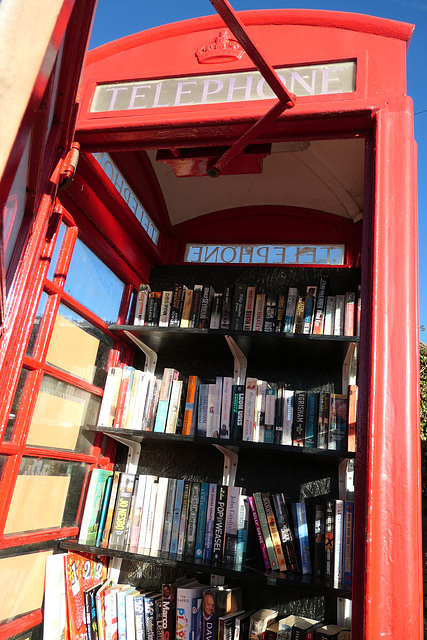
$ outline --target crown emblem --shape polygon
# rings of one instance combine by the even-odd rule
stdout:
[[[221,30],[220,33],[207,43],[198,48],[195,54],[199,63],[209,64],[234,61],[240,59],[246,51],[243,48],[235,38],[230,36],[228,30]]]

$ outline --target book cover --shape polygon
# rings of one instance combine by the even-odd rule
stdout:
[[[263,537],[271,569],[275,570],[279,568],[276,557],[271,536],[267,518],[262,498],[261,492],[255,492],[253,496]]]
[[[317,295],[317,286],[313,286],[309,285],[306,289],[305,303],[304,314],[303,334],[310,334],[312,331],[314,316],[315,303]]]
[[[331,393],[330,398],[329,424],[328,441],[328,449],[342,451],[346,451],[347,443],[347,408],[348,400],[347,395]]]
[[[199,320],[201,303],[203,291],[203,284],[195,284],[193,290],[192,303],[191,307],[189,323],[189,328],[195,328],[199,326]]]
[[[163,372],[158,401],[157,410],[154,426],[154,432],[165,432],[169,403],[173,380],[178,379],[179,375],[175,369],[171,368],[165,368]]]
[[[295,313],[296,309],[298,294],[298,290],[294,287],[290,287],[288,291],[288,296],[287,296],[285,312],[284,321],[283,332],[288,333],[292,333],[294,328]]]
[[[295,391],[294,408],[293,433],[293,446],[304,446],[305,436],[306,411],[307,409],[307,392],[299,390]]]
[[[345,298],[344,294],[338,294],[336,297],[336,301],[334,323],[334,335],[344,335],[344,329],[345,307]]]
[[[192,481],[189,500],[189,505],[187,529],[184,551],[184,559],[192,562],[194,558],[197,528],[197,519],[199,507],[201,487],[201,483],[196,481]]]
[[[239,331],[243,329],[244,315],[245,306],[246,286],[242,284],[235,284],[233,292],[232,304],[231,309],[231,320],[230,329]]]
[[[128,420],[127,427],[133,430],[142,430],[142,426],[148,391],[149,387],[150,381],[155,375],[147,371],[139,371],[137,378],[138,383],[136,388],[134,405],[130,420]]]
[[[168,327],[170,318],[172,301],[173,293],[174,292],[166,290],[162,292],[160,309],[159,322],[158,321],[159,327]]]
[[[197,326],[202,329],[206,329],[209,328],[212,309],[212,305],[214,294],[215,293],[211,285],[207,285],[203,287],[203,288],[200,306],[199,320]]]
[[[325,508],[323,504],[316,504],[314,507],[314,547],[313,570],[314,575],[321,578],[324,574],[325,558]]]
[[[224,290],[223,295],[220,324],[220,328],[226,330],[230,329],[231,321],[232,298],[233,292],[233,288],[230,286],[226,286]]]
[[[244,411],[243,420],[243,441],[253,441],[255,420],[256,402],[257,378],[247,377],[245,387]]]
[[[184,303],[185,295],[187,288],[184,284],[178,282],[174,287],[172,298],[171,311],[170,309],[169,327],[180,327],[181,319]]]
[[[243,614],[245,610],[237,610],[229,613],[218,617],[218,640],[234,640],[235,623],[236,616]]]
[[[285,294],[279,294],[277,298],[277,308],[276,313],[275,332],[282,332],[284,328],[287,297]]]
[[[192,482],[188,480],[184,480],[184,484],[183,491],[181,511],[179,527],[177,550],[177,560],[182,560],[183,559],[187,536],[187,530],[188,520],[190,505],[190,495]]]
[[[294,407],[295,393],[293,390],[285,389],[283,391],[283,425],[282,440],[281,444],[288,445],[292,445],[293,442],[292,437],[292,432],[294,416]]]
[[[276,328],[277,299],[276,295],[271,293],[266,295],[265,308],[263,330],[265,332],[275,332]]]
[[[158,326],[159,322],[162,295],[162,291],[150,291],[148,298],[146,314],[145,323],[146,326]]]
[[[212,548],[211,567],[220,567],[223,560],[223,548],[225,536],[225,524],[227,504],[228,488],[224,485],[218,485],[217,491],[215,512],[213,534]]]
[[[108,546],[110,548],[119,550],[124,549],[130,509],[131,505],[132,495],[135,477],[133,474],[125,473],[121,473],[120,482],[118,490],[116,503],[109,541]]]
[[[202,626],[203,624],[202,636],[204,640],[215,640],[218,638],[219,624],[219,618],[230,613],[237,612],[242,609],[242,589],[237,587],[233,588],[229,588],[222,586],[206,588],[203,593],[203,604],[202,602],[203,613]]]
[[[317,448],[324,449],[328,449],[329,425],[330,401],[330,393],[321,391],[319,395],[319,409],[317,429]]]
[[[162,594],[157,592],[146,595],[144,598],[144,607],[145,629],[146,633],[145,636],[145,640],[156,640],[157,634],[156,607],[156,602],[161,601]]]
[[[84,510],[78,540],[79,544],[83,544],[94,545],[96,541],[98,530],[103,498],[107,480],[114,472],[102,469],[92,469],[91,476],[87,492]]]
[[[208,391],[207,394],[207,415],[206,432],[206,436],[211,438],[215,438],[219,437],[219,433],[215,431],[215,411],[216,389],[216,383],[209,383],[207,386]]]
[[[191,635],[191,640],[202,640],[202,609],[203,597],[199,597],[193,598],[192,602],[192,606]]]
[[[220,328],[222,303],[223,295],[224,294],[215,292],[213,296],[211,314],[210,319],[209,328],[214,330]]]
[[[109,367],[107,374],[105,385],[98,418],[97,425],[103,427],[113,427],[114,423],[123,370],[121,367]]]
[[[162,588],[162,599],[161,597],[162,607],[161,615],[162,621],[162,633],[161,640],[175,640],[176,622],[176,606],[177,590],[179,586],[183,586],[195,581],[184,577],[171,582],[163,583]]]
[[[303,333],[304,328],[305,314],[305,296],[299,295],[298,294],[296,302],[294,323],[293,330],[294,333],[299,334]]]
[[[222,379],[223,384],[222,385],[221,413],[220,420],[220,437],[224,439],[230,439],[231,408],[232,410],[232,394],[234,381],[233,378],[227,376]]]
[[[324,321],[327,292],[328,282],[328,276],[321,276],[320,279],[318,289],[318,294],[315,306],[315,311],[313,325],[313,334],[318,335],[322,335],[324,328]]]
[[[178,480],[177,479],[169,479],[167,496],[166,501],[164,517],[161,550],[163,557],[167,557],[170,549],[175,502],[176,489]]]
[[[304,447],[314,448],[316,445],[317,425],[318,421],[319,405],[319,394],[316,392],[308,391],[306,397],[307,401],[306,418],[304,442]]]
[[[144,326],[145,322],[146,312],[149,294],[151,290],[149,285],[141,283],[138,290],[136,302],[134,321],[134,325],[140,326]]]
[[[249,636],[250,618],[254,612],[256,611],[252,609],[241,614],[236,616],[235,623],[234,640],[248,640]]]
[[[244,403],[245,401],[245,385],[232,385],[232,397],[231,420],[230,434],[232,440],[241,440],[243,436]]]
[[[238,530],[239,503],[241,491],[240,487],[229,486],[227,490],[227,495],[224,531],[223,556],[223,565],[230,567],[235,567],[237,550]]]
[[[204,383],[200,383],[198,390],[197,417],[197,435],[201,437],[207,437],[208,406],[208,384]]]
[[[98,636],[99,640],[106,640],[105,617],[105,595],[107,590],[111,587],[113,583],[111,579],[106,579],[103,583],[100,588],[96,593],[95,598],[96,615],[97,619]]]
[[[177,588],[176,603],[176,637],[180,640],[191,640],[192,605],[194,598],[202,597],[205,586],[198,583],[189,583],[193,586],[180,586]]]
[[[275,424],[276,398],[277,393],[276,389],[267,388],[265,394],[265,406],[264,429],[264,436],[263,441],[267,443],[275,443]]]
[[[193,289],[189,289],[187,288],[184,293],[184,297],[180,322],[180,328],[190,328],[190,321],[192,305],[193,297]]]
[[[196,430],[197,420],[197,405],[198,389],[200,381],[197,375],[192,375],[188,377],[188,382],[186,398],[182,434],[185,435],[194,435]]]
[[[300,570],[300,563],[297,553],[297,549],[294,540],[294,536],[288,510],[285,499],[282,493],[276,493],[271,495],[273,507],[276,518],[277,526],[281,540],[287,566],[287,570],[290,572],[296,572]]]
[[[203,552],[203,565],[210,565],[211,563],[215,519],[216,511],[216,500],[218,485],[214,483],[210,483],[209,488],[207,509],[206,522],[205,540]]]
[[[203,558],[203,549],[205,541],[206,524],[209,490],[209,483],[205,482],[201,482],[200,487],[200,496],[196,531],[194,555],[194,562],[201,565]]]
[[[254,312],[253,323],[252,330],[258,332],[263,331],[264,327],[264,322],[266,302],[266,295],[267,294],[263,293],[256,294]]]
[[[277,564],[280,571],[287,571],[287,566],[276,521],[269,493],[262,493],[261,496],[267,520]]]
[[[357,385],[349,385],[348,390],[348,402],[347,425],[348,430],[347,447],[348,452],[356,452],[356,434],[357,412],[358,389]]]

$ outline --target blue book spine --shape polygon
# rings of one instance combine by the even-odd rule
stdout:
[[[295,503],[299,539],[302,573],[305,574],[311,574],[312,572],[310,552],[306,507],[305,503]]]
[[[352,585],[353,557],[353,539],[354,517],[354,502],[350,501],[346,501],[344,504],[344,532],[343,536],[344,542],[344,565],[343,580],[344,584]]]
[[[236,559],[234,568],[237,570],[241,570],[246,556],[247,538],[248,532],[249,510],[249,501],[247,496],[241,494],[239,501],[239,505],[237,529]]]
[[[146,631],[146,640],[155,640],[156,634],[155,608],[155,603],[153,598],[149,596],[144,598],[145,627]]]
[[[203,597],[196,597],[192,599],[192,607],[191,611],[192,615],[190,640],[202,640],[202,607]]]
[[[304,446],[312,448],[315,447],[316,439],[316,429],[318,418],[319,398],[319,394],[315,392],[307,392],[307,409],[306,418],[305,437]]]
[[[178,542],[180,523],[182,502],[184,486],[184,480],[181,479],[177,481],[175,502],[171,536],[170,547],[170,553],[176,555],[178,550]]]
[[[201,482],[200,495],[198,518],[197,524],[196,539],[194,558],[195,562],[200,564],[202,562],[203,554],[203,550],[205,538],[206,522],[207,509],[209,489],[209,483],[205,482]]]
[[[118,640],[126,640],[126,613],[125,596],[135,590],[132,588],[130,589],[126,589],[117,592],[117,620],[118,636]]]
[[[145,636],[145,627],[144,604],[144,595],[137,595],[134,599],[134,604],[135,626],[135,640],[144,640]]]
[[[96,541],[96,546],[100,546],[103,535],[103,532],[107,515],[113,479],[113,474],[107,478],[103,499],[100,518],[99,523],[97,536]]]

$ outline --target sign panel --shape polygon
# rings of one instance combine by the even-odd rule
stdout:
[[[271,99],[277,97],[258,70],[235,73],[168,78],[157,80],[142,80],[119,83],[101,84],[96,87],[90,111],[96,113],[118,111],[133,111],[143,109],[220,104]],[[356,83],[356,60],[303,66],[278,68],[276,72],[288,91],[300,97],[354,92]]]
[[[234,244],[226,245],[187,244],[185,251],[184,262],[190,263],[231,264],[262,264],[277,265],[288,264],[321,265],[344,265],[345,245],[305,245],[301,244],[267,245]]]

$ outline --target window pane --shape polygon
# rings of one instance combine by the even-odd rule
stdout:
[[[64,223],[61,223],[59,230],[50,264],[47,276],[48,280],[53,280],[58,259],[59,255],[62,245],[67,227]]]
[[[26,355],[32,358],[34,351],[35,344],[37,338],[46,306],[48,298],[48,294],[43,291],[37,311],[35,320],[33,325],[29,343]]]
[[[30,531],[74,526],[84,479],[87,471],[85,463],[71,462],[59,460],[23,457],[14,489],[4,531],[5,535],[22,533]]]
[[[8,424],[6,428],[4,439],[6,441],[11,441],[19,409],[21,402],[25,384],[28,378],[29,371],[25,369],[22,369],[12,406],[9,416]]]
[[[60,305],[53,332],[51,338],[47,355],[46,362],[59,369],[100,387],[104,385],[109,352],[113,344],[113,340],[78,314],[74,312],[64,305]]]
[[[77,239],[65,285],[64,290],[72,296],[79,302],[107,323],[115,323],[117,320],[124,287],[124,283],[90,250],[78,239]]]
[[[81,427],[88,424],[96,424],[100,402],[100,398],[69,384],[60,381],[50,376],[45,375],[40,388],[27,439],[27,445],[40,447],[72,450],[81,453],[89,453],[93,440],[93,436],[81,431]]]

